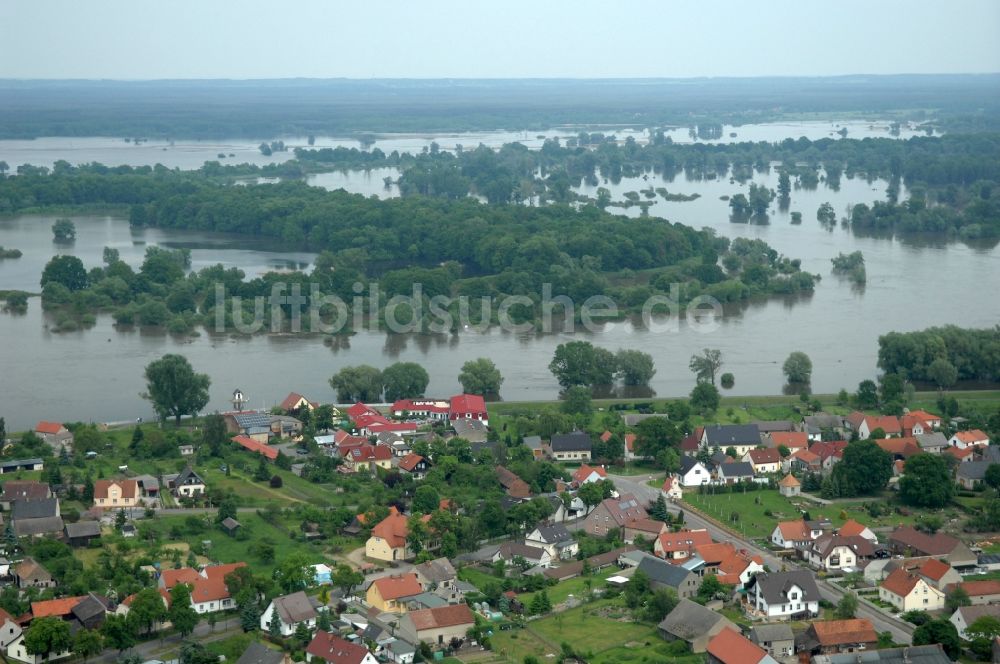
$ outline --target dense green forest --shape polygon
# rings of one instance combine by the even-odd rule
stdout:
[[[730,240],[654,217],[631,219],[606,213],[595,207],[488,205],[467,197],[456,200],[420,196],[383,200],[338,191],[329,192],[298,181],[242,186],[230,185],[199,171],[58,164],[54,170],[24,169],[18,175],[0,180],[0,200],[11,210],[75,206],[120,206],[129,208],[132,225],[195,229],[270,237],[290,245],[323,252],[312,274],[280,274],[244,283],[240,273],[215,268],[185,277],[183,260],[161,250],[152,251],[138,273],[112,255],[106,257],[106,267],[61,265],[43,281],[43,302],[81,313],[104,309],[116,310],[122,322],[156,320],[159,325],[176,314],[207,312],[208,285],[217,281],[231,286],[230,293],[246,296],[269,295],[271,281],[319,283],[324,292],[351,302],[354,283],[376,277],[385,296],[410,295],[413,283],[421,283],[425,299],[436,295],[480,297],[527,296],[533,304],[512,312],[519,320],[537,320],[544,284],[551,284],[551,296],[567,295],[579,306],[588,296],[612,296],[623,313],[638,310],[651,295],[674,292],[682,304],[703,293],[728,303],[765,295],[812,292],[815,277],[801,271],[799,262],[782,256],[759,240]],[[146,301],[162,301],[165,305],[138,311]],[[170,304],[178,288],[185,291]]]
[[[942,387],[949,387],[959,380],[968,380],[1000,382],[1000,326],[989,329],[966,329],[955,326],[946,326],[906,333],[893,332],[879,337],[878,367],[888,374],[897,374],[908,379],[934,383]]]
[[[313,134],[348,135],[365,132],[444,132],[499,129],[528,130],[567,125],[616,125],[637,127],[741,124],[781,119],[853,116],[929,120],[947,131],[1000,129],[1000,87],[997,75],[868,75],[816,78],[616,79],[401,80],[293,79],[286,80],[60,81],[0,80],[0,138],[32,138],[42,136],[109,136],[155,138],[250,138],[257,140]]]

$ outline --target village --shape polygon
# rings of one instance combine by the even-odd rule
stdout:
[[[0,561],[0,647],[8,660],[32,664],[73,659],[136,662],[160,660],[213,661],[221,654],[242,664],[417,662],[710,662],[723,664],[889,662],[996,661],[1000,648],[1000,544],[962,534],[955,514],[889,506],[912,461],[929,455],[946,460],[957,501],[972,501],[1000,476],[1000,456],[989,435],[965,420],[916,409],[897,415],[809,411],[796,419],[706,423],[684,431],[669,473],[647,455],[669,412],[608,411],[594,417],[595,427],[526,435],[524,414],[494,414],[480,395],[403,399],[390,404],[323,405],[294,392],[270,410],[247,410],[247,396],[235,390],[232,410],[191,421],[175,430],[150,424],[114,428],[47,421],[7,441],[0,469],[4,556]],[[871,441],[892,460],[886,493],[873,499],[825,499],[819,489],[857,441]],[[613,447],[616,464],[600,463]]]

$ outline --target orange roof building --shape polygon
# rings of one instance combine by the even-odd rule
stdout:
[[[707,651],[711,658],[721,664],[757,664],[768,657],[767,652],[730,627],[726,627],[710,640],[707,647]]]
[[[366,598],[369,605],[383,611],[389,611],[401,613],[406,612],[407,608],[404,599],[420,594],[423,590],[416,574],[411,572],[406,574],[388,576],[374,580],[367,591]]]

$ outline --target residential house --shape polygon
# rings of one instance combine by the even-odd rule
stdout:
[[[68,452],[73,452],[73,434],[64,426],[60,423],[45,421],[39,421],[34,430],[35,435],[42,439],[54,452],[57,456],[64,450]]]
[[[959,449],[965,449],[971,447],[985,447],[989,445],[990,441],[989,436],[979,429],[956,432],[949,440],[950,445]]]
[[[78,626],[85,629],[92,630],[98,629],[102,626],[107,614],[114,611],[114,603],[107,598],[92,592],[82,597],[72,608],[70,613],[72,617],[72,626]]]
[[[939,454],[947,448],[950,444],[948,438],[938,431],[931,432],[913,436],[922,450],[929,453],[935,454]]]
[[[274,598],[260,617],[260,628],[262,632],[269,632],[273,620],[277,620],[281,636],[288,636],[293,635],[299,625],[304,625],[310,630],[315,629],[318,615],[317,610],[318,602],[311,598],[303,591]]]
[[[610,530],[623,528],[630,519],[643,518],[648,517],[648,513],[640,504],[637,498],[631,494],[625,494],[617,498],[609,498],[604,500],[587,515],[584,524],[584,529],[588,534],[604,537]]]
[[[940,532],[933,535],[923,533],[910,526],[901,526],[891,533],[887,543],[890,550],[893,554],[909,557],[925,556],[930,557],[942,558],[953,567],[959,570],[975,568],[977,561],[977,556],[962,542],[958,539]]]
[[[989,461],[972,461],[965,463],[959,463],[956,469],[956,481],[964,488],[968,490],[973,490],[982,484],[985,478],[986,472],[990,465],[994,465]]]
[[[800,495],[801,491],[801,482],[791,474],[788,474],[778,483],[780,496],[791,497]]]
[[[459,586],[456,570],[448,558],[442,557],[414,566],[413,571],[417,576],[421,586],[427,591],[432,592],[452,604],[462,602],[463,594]]]
[[[14,617],[10,615],[7,611],[0,609],[0,650],[6,653],[9,645],[22,635],[22,628]]]
[[[786,659],[792,657],[796,652],[794,635],[788,623],[775,623],[773,624],[759,624],[751,627],[749,635],[750,641],[762,648],[772,657],[780,659]]]
[[[976,448],[972,447],[961,448],[950,446],[942,451],[942,455],[948,455],[955,459],[957,463],[966,463],[974,461]]]
[[[762,648],[746,638],[737,629],[725,628],[710,640],[706,648],[708,664],[778,664],[776,660]]]
[[[761,439],[760,432],[756,424],[738,424],[724,425],[716,424],[706,426],[703,433],[702,446],[712,449],[717,448],[724,451],[731,447],[735,449],[737,459],[741,457],[751,450],[761,445]]]
[[[383,612],[405,613],[407,611],[406,598],[421,594],[423,590],[416,574],[411,572],[406,574],[394,575],[375,579],[369,587],[366,596],[366,600],[369,605]]]
[[[448,419],[449,407],[449,402],[444,400],[430,399],[402,399],[394,402],[390,408],[390,412],[396,417],[419,418],[430,420],[444,421]]]
[[[498,480],[501,485],[506,491],[509,497],[522,500],[529,498],[531,494],[530,486],[510,470],[502,466],[497,466],[496,470]]]
[[[174,494],[179,498],[195,498],[202,495],[206,492],[206,485],[201,476],[196,473],[189,464],[178,475],[174,483]]]
[[[900,567],[894,570],[879,586],[879,599],[892,605],[901,612],[916,610],[934,611],[944,607],[945,599],[945,594],[929,583],[920,575]]]
[[[705,652],[711,639],[724,629],[737,629],[736,625],[723,615],[685,598],[681,598],[673,610],[658,624],[658,631],[663,638],[669,641],[680,640],[686,642],[693,653],[701,653]]]
[[[699,573],[703,575],[708,574],[716,575],[720,583],[733,586],[737,589],[742,589],[752,576],[765,570],[763,559],[760,555],[751,555],[746,549],[738,549],[729,542],[700,545],[695,547],[696,558],[701,558],[702,564]]]
[[[495,563],[501,561],[512,566],[519,557],[532,567],[547,568],[551,566],[553,559],[545,548],[529,545],[522,542],[503,542],[492,554],[490,560]]]
[[[876,445],[891,456],[895,460],[905,460],[922,452],[921,448],[914,438],[895,437],[875,440]]]
[[[532,456],[535,460],[539,460],[549,455],[548,447],[543,443],[540,436],[535,435],[524,437],[523,442],[532,452]]]
[[[18,500],[41,500],[53,497],[49,484],[34,481],[11,480],[3,484],[0,496],[0,507],[5,511],[11,510],[13,503]]]
[[[629,519],[622,528],[622,538],[624,543],[631,544],[641,537],[644,542],[653,542],[663,533],[668,531],[667,525],[664,522],[653,519],[640,517]]]
[[[236,661],[236,664],[284,664],[286,657],[285,652],[266,647],[258,641],[253,641]]]
[[[332,585],[332,568],[324,563],[317,563],[310,566],[313,571],[313,585]]]
[[[64,527],[66,539],[69,544],[74,547],[89,546],[90,542],[101,537],[101,531],[100,522],[93,520],[87,520],[74,523],[67,523]]]
[[[393,456],[391,449],[387,446],[363,444],[359,446],[352,447],[344,458],[344,466],[354,472],[373,472],[375,467],[387,470],[391,469]]]
[[[430,467],[429,463],[423,456],[411,452],[399,460],[398,468],[401,472],[409,474],[416,479],[423,479]]]
[[[99,479],[94,484],[94,506],[108,509],[114,509],[135,507],[138,503],[139,493],[137,482],[132,479],[115,480]]]
[[[863,566],[865,562],[879,555],[886,558],[889,554],[883,550],[877,550],[875,545],[869,540],[860,536],[844,536],[839,534],[825,533],[813,541],[807,548],[803,550],[803,554],[808,563],[815,568],[828,572],[837,571],[852,571]]]
[[[876,649],[878,642],[878,635],[870,621],[866,619],[849,619],[845,620],[818,621],[811,623],[799,641],[802,651],[817,655],[826,655],[840,653],[852,653]]]
[[[968,595],[972,605],[981,605],[996,604],[1000,603],[1000,581],[994,580],[973,580],[946,586],[944,590],[945,594],[951,593],[957,587],[961,587]]]
[[[810,450],[797,450],[789,455],[782,463],[782,469],[786,472],[803,472],[820,473],[823,469],[822,458],[817,454]]]
[[[818,538],[823,534],[823,527],[819,522],[811,521],[807,522],[803,518],[796,521],[780,521],[772,532],[770,539],[772,543],[783,549],[792,549],[805,550]]]
[[[623,442],[624,452],[623,457],[625,461],[633,461],[650,458],[648,456],[637,454],[636,447],[637,435],[634,433],[626,433],[623,437]]]
[[[849,443],[845,440],[817,442],[810,447],[809,452],[819,457],[819,473],[827,474],[832,470],[833,466],[843,458],[843,452]]]
[[[742,462],[750,462],[754,474],[765,474],[776,473],[780,471],[782,458],[777,448],[756,448],[749,451],[742,458]]]
[[[232,609],[236,606],[225,582],[225,577],[236,569],[247,566],[245,562],[206,566],[200,571],[187,567],[174,570],[164,570],[159,579],[159,587],[168,591],[180,582],[189,585],[191,589],[191,603],[196,612],[200,614],[213,613]]]
[[[587,461],[591,460],[592,440],[588,433],[579,431],[569,433],[552,435],[550,446],[552,458],[557,461]]]
[[[683,488],[680,476],[676,474],[667,476],[661,488],[661,492],[665,499],[669,501],[680,501],[683,497]]]
[[[684,456],[681,460],[680,470],[679,475],[681,484],[685,487],[699,486],[711,483],[711,473],[706,466],[695,458],[688,456]]]
[[[704,427],[696,427],[693,432],[682,439],[679,447],[682,456],[688,456],[693,457],[697,456],[701,448],[702,441],[704,434]]]
[[[791,432],[771,432],[764,437],[764,444],[770,449],[779,449],[783,447],[787,448],[790,453],[800,450],[805,450],[809,448],[809,439],[808,434],[804,432],[793,431]]]
[[[906,558],[904,559],[893,559],[886,565],[884,573],[886,577],[898,568],[902,568],[908,572],[920,576],[931,585],[939,590],[943,591],[949,586],[962,582],[963,577],[948,564],[935,558]]]
[[[421,641],[432,645],[443,646],[448,644],[454,639],[465,639],[469,629],[475,625],[475,617],[467,604],[462,603],[448,606],[424,609],[410,612],[404,615],[399,622],[399,634],[405,639],[415,643]]]
[[[742,462],[730,462],[721,464],[716,467],[716,477],[718,482],[724,484],[734,484],[746,481],[752,481],[755,475],[753,467],[750,463]]]
[[[785,619],[800,619],[818,616],[820,594],[812,572],[807,570],[795,570],[794,571],[763,573],[755,575],[746,586],[748,607],[754,612],[768,618]]]
[[[589,482],[599,482],[607,479],[607,471],[602,467],[592,467],[586,464],[582,464],[572,475],[572,485],[577,488]]]
[[[575,557],[579,550],[579,546],[577,542],[565,527],[561,524],[553,524],[549,525],[539,525],[525,537],[525,544],[545,549],[549,554],[551,559],[567,560]]]
[[[925,430],[934,429],[932,430],[940,429],[942,422],[941,417],[923,410],[916,410],[910,411],[905,414],[921,422],[925,425]]]
[[[389,562],[406,560],[412,558],[414,554],[407,543],[408,531],[408,518],[392,506],[389,515],[371,528],[371,535],[366,542],[366,557]],[[424,515],[423,519],[428,522],[431,515]]]
[[[33,500],[18,500],[13,503],[10,515],[15,533],[20,537],[33,537],[45,535],[63,533],[64,523],[60,515],[60,506],[59,499],[55,497]]]
[[[285,415],[271,415],[269,419],[269,426],[272,437],[297,441],[301,440],[303,425],[302,421],[294,417]]]
[[[758,420],[753,422],[758,428],[761,435],[765,436],[775,432],[793,432],[797,430],[794,423],[789,420]]]
[[[810,441],[821,441],[825,432],[829,436],[835,436],[844,437],[846,433],[845,421],[843,417],[823,412],[819,412],[812,415],[808,415],[804,417],[802,423],[797,427],[799,431],[806,433]]]
[[[306,410],[311,411],[320,406],[318,403],[310,401],[300,394],[292,391],[280,404],[280,408],[286,412],[290,412],[302,410]]]
[[[305,651],[308,662],[313,663],[322,661],[328,664],[378,664],[378,660],[366,647],[357,643],[353,643],[329,632],[317,631]]]
[[[966,632],[968,627],[981,617],[988,616],[993,618],[1000,619],[1000,605],[992,604],[994,605],[976,605],[959,607],[951,616],[948,620],[956,627],[959,637],[964,640],[970,640]]]
[[[870,528],[853,519],[849,519],[838,529],[837,534],[846,537],[860,536],[874,543],[878,543],[878,537]]]
[[[701,577],[679,565],[675,565],[653,557],[646,557],[640,563],[637,569],[648,577],[651,589],[656,590],[666,588],[673,590],[679,598],[691,598],[696,596],[701,582]]]
[[[54,588],[56,583],[48,570],[39,563],[30,557],[25,557],[21,562],[14,566],[12,572],[18,588],[22,589],[29,588]]]
[[[487,442],[488,438],[488,428],[487,424],[479,420],[471,419],[460,419],[452,422],[451,425],[454,430],[457,437],[467,440],[472,444],[483,444]]]
[[[250,439],[258,443],[265,444],[269,441],[272,435],[270,413],[261,411],[228,412],[224,416],[227,426],[227,430]]]
[[[848,416],[847,421],[851,429],[855,431],[860,439],[868,439],[876,429],[880,429],[888,436],[898,436],[902,435],[902,429],[901,424],[898,418],[894,416],[869,416],[859,411],[854,411]]]
[[[484,398],[479,395],[461,394],[450,397],[448,417],[449,421],[453,423],[457,420],[462,419],[472,419],[480,421],[488,426],[489,420]]]
[[[694,555],[698,547],[713,543],[711,537],[706,529],[690,530],[685,529],[677,532],[662,532],[653,542],[653,553],[658,557],[673,561],[683,561]]]

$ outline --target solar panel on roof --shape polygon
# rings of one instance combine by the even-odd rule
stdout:
[[[234,415],[234,418],[239,425],[243,428],[260,427],[265,428],[269,428],[270,424],[270,415],[263,413],[243,413],[241,414]]]

